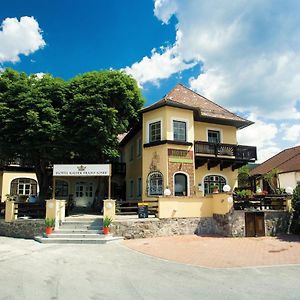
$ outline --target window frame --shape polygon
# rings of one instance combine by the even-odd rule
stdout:
[[[212,194],[213,191],[212,184],[214,185],[218,185],[219,191],[220,192],[224,191],[223,190],[224,185],[226,185],[228,181],[226,177],[224,175],[220,174],[206,174],[203,178],[203,194],[205,195]],[[216,178],[213,179],[209,178],[209,180],[206,180],[207,177],[219,177],[217,181]],[[221,179],[222,181],[221,183]],[[207,185],[208,183],[208,187]]]
[[[162,140],[162,121],[160,120],[155,120],[157,121],[153,121],[148,124],[148,137],[149,143],[160,141]],[[152,126],[156,125],[159,124],[159,135],[158,137],[155,136],[158,135],[157,133],[152,134]],[[153,128],[155,129],[153,130],[158,130],[158,127],[157,129]],[[157,138],[153,138],[151,137],[153,136]]]
[[[208,128],[207,131],[207,140],[210,144],[211,143],[217,144],[222,143],[222,133],[220,129],[212,129]],[[219,138],[217,142],[213,141],[210,141],[209,138],[209,134],[212,133],[218,133],[218,136]]]
[[[142,196],[142,179],[143,178],[139,177],[137,179],[137,189],[136,193],[137,192],[136,194],[137,198],[141,198]]]
[[[185,121],[174,119],[172,120],[173,132],[173,139],[174,141],[185,142],[187,141],[187,122]],[[176,138],[175,137],[175,123],[179,124],[177,125],[182,125],[183,123],[184,127],[184,139]],[[180,135],[180,133],[177,133],[177,135]],[[180,130],[179,126],[178,129]]]
[[[154,196],[159,196],[163,195],[163,191],[164,183],[163,175],[162,173],[158,171],[155,171],[148,174],[147,182],[148,192],[147,190],[147,195],[150,197]],[[151,184],[154,180],[155,182],[155,191],[156,192],[152,193],[153,187],[152,189]],[[153,179],[152,178],[153,176],[157,176],[157,177]],[[159,184],[159,181],[161,181],[161,184]],[[158,176],[161,178],[157,178]]]

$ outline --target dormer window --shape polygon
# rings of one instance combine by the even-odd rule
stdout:
[[[161,141],[161,121],[157,121],[149,124],[149,142]]]
[[[179,141],[186,142],[186,122],[180,121],[173,120],[173,137],[174,141]]]
[[[221,138],[220,131],[214,130],[208,130],[208,141],[209,143],[213,143],[217,144],[221,143]]]

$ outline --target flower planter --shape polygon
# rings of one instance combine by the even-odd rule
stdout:
[[[104,235],[108,235],[109,233],[109,227],[103,227],[103,233]]]
[[[45,233],[48,235],[52,234],[53,230],[53,228],[51,227],[46,227]]]

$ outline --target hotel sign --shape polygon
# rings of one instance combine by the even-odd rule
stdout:
[[[111,176],[111,165],[109,164],[88,164],[80,165],[70,164],[66,165],[56,164],[54,165],[53,166],[53,176],[80,176],[84,177],[91,176]]]

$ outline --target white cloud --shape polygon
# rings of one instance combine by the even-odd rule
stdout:
[[[17,18],[6,18],[3,22],[1,26],[0,35],[0,63],[9,62],[18,62],[21,54],[28,55],[36,51],[41,48],[43,48],[46,44],[42,36],[42,32],[37,21],[32,17],[25,16],[20,18],[19,22]]]
[[[203,73],[196,74],[190,81],[191,87],[206,96],[226,107],[249,111],[254,111],[257,115],[264,116],[268,115],[269,119],[300,119],[300,113],[296,109],[296,101],[300,99],[300,39],[300,19],[298,15],[300,8],[300,1],[288,0],[284,2],[268,0],[264,1],[256,0],[250,1],[244,0],[226,1],[222,0],[210,1],[196,0],[192,1],[170,0],[156,0],[154,6],[154,13],[162,22],[167,23],[173,15],[179,20],[175,28],[182,34],[176,45],[177,56],[184,61],[194,61],[203,64]]]
[[[132,75],[136,79],[140,86],[147,82],[151,82],[154,84],[158,85],[159,80],[169,78],[173,74],[191,68],[196,64],[193,62],[187,62],[182,58],[178,52],[178,45],[181,35],[179,30],[177,33],[177,38],[175,44],[171,47],[161,47],[162,54],[155,49],[152,50],[151,57],[146,56],[139,62],[134,63],[131,67],[126,67],[124,70],[126,73]]]
[[[289,127],[287,127],[285,128],[285,132],[283,136],[283,139],[289,141],[296,142],[300,142],[300,125],[293,125]]]
[[[276,144],[276,136],[279,130],[275,123],[266,123],[258,118],[253,113],[248,118],[256,123],[252,125],[238,131],[237,135],[238,143],[242,145],[251,145],[257,147],[258,158],[257,162],[262,162],[279,152],[281,150]]]

